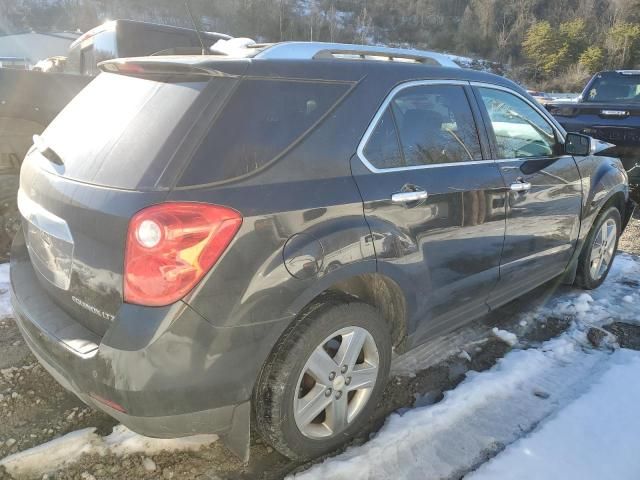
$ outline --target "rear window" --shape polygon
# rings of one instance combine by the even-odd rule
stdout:
[[[169,83],[114,74],[102,73],[92,82],[63,110],[42,135],[44,141],[64,162],[63,168],[44,162],[44,167],[55,173],[71,179],[93,184],[128,189],[153,188],[176,150],[180,139],[173,138],[172,134],[190,109],[205,86],[206,82]]]
[[[180,182],[181,186],[197,185],[228,180],[254,172],[277,158],[298,140],[329,111],[349,88],[349,84],[341,83],[256,79],[248,79],[242,81],[231,98],[218,117],[184,173]]]
[[[135,24],[134,26],[122,29],[122,33],[119,36],[119,49],[121,57],[134,57],[150,55],[167,49],[194,46],[194,43],[189,35],[185,33],[146,27],[142,28]]]
[[[597,76],[589,89],[585,98],[586,102],[629,102],[640,103],[640,75],[636,74],[632,75],[616,73],[605,73]]]

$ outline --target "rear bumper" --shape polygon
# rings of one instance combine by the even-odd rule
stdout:
[[[76,321],[56,304],[45,290],[31,264],[22,235],[18,233],[12,249],[11,262],[11,294],[16,321],[28,345],[40,362],[61,384],[91,406],[103,411],[138,433],[152,437],[167,438],[207,433],[213,433],[249,439],[249,404],[255,380],[272,346],[274,332],[279,330],[277,322],[246,327],[216,328],[182,302],[165,308],[146,308],[123,304],[104,337],[100,338]]]
[[[83,381],[78,382],[78,377],[69,374],[70,366],[79,361],[70,359],[64,364],[58,363],[57,357],[73,355],[68,352],[61,351],[60,343],[58,339],[51,337],[39,330],[32,321],[16,308],[15,298],[13,302],[17,322],[25,341],[42,366],[51,374],[58,383],[81,399],[86,404],[111,416],[132,430],[146,436],[158,438],[172,438],[203,433],[212,433],[223,434],[231,431],[236,411],[243,405],[230,405],[197,412],[160,416],[142,416],[129,414],[112,407],[92,397],[93,391],[87,389],[89,382]],[[75,365],[73,370],[77,372],[89,365]],[[132,404],[128,404],[122,409],[131,408]],[[89,362],[85,359],[80,361]]]

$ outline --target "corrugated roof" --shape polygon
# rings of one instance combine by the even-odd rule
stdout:
[[[21,32],[5,33],[0,32],[0,37],[6,37],[23,35],[34,34],[49,36],[63,39],[74,40],[82,34],[75,32],[48,32],[26,31],[19,31]]]

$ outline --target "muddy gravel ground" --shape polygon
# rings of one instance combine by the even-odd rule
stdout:
[[[634,212],[634,214],[619,242],[619,249],[635,255],[640,255],[640,206]],[[640,202],[640,197],[635,200]]]
[[[403,356],[395,360],[394,372],[370,430],[376,431],[390,412],[413,406],[418,396],[422,405],[439,402],[445,391],[455,388],[469,370],[481,371],[492,367],[511,347],[491,334],[491,328],[496,327],[515,333],[520,341],[520,347],[532,346],[558,335],[570,325],[571,318],[551,318],[542,323],[519,324],[516,315],[544,303],[551,292],[565,287],[548,285],[500,309],[481,321],[465,326],[462,331],[454,332],[436,344],[425,346],[422,350],[430,353],[419,363],[425,366],[413,375],[404,375],[402,365],[411,364]],[[111,418],[88,407],[57,384],[28,351],[12,318],[0,318],[0,425],[0,458],[56,438],[66,433],[86,427],[96,427],[99,434],[106,436],[117,423]],[[214,480],[257,479],[279,479],[290,473],[303,470],[309,466],[290,462],[255,437],[252,441],[251,462],[245,467],[218,442],[196,452],[169,452],[146,457],[137,453],[124,458],[113,455],[86,455],[77,463],[44,477],[51,479],[99,480],[104,479],[209,479]],[[620,249],[640,255],[640,216],[637,211],[620,243]],[[12,477],[0,470],[0,479]],[[364,436],[352,442],[356,444],[366,441]]]

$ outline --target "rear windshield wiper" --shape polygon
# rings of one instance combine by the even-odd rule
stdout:
[[[43,138],[39,135],[33,135],[33,141],[34,145],[37,151],[51,162],[58,165],[64,165],[64,162],[60,156],[50,147],[46,144]]]

